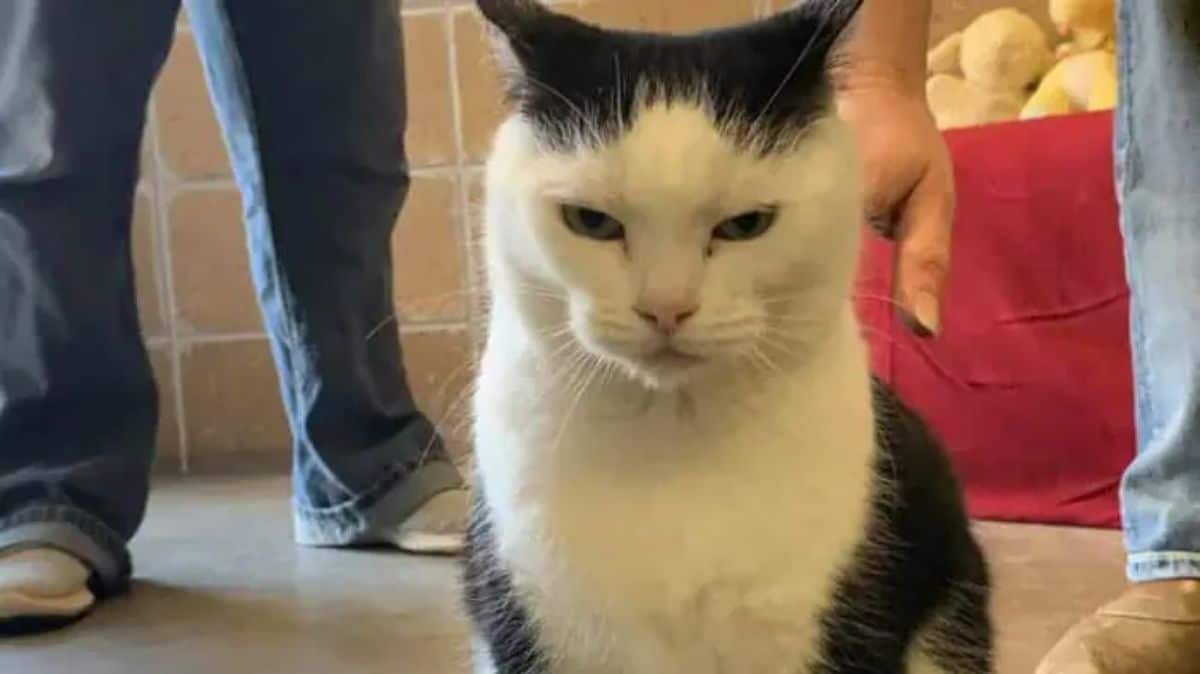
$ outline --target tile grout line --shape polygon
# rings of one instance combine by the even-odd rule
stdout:
[[[426,6],[420,6],[413,8],[405,9],[403,0],[397,0],[397,6],[402,15],[415,16],[426,16],[445,11],[447,6],[443,1],[441,4]]]
[[[178,337],[178,343],[181,352],[206,345],[263,341],[270,341],[267,332],[244,331],[242,332],[231,332],[195,333]],[[470,328],[470,320],[461,318],[446,318],[442,319],[426,319],[404,320],[400,331],[401,335],[430,334],[442,332],[457,332]],[[165,343],[165,338],[158,338],[159,342]]]
[[[166,307],[165,320],[167,326],[172,384],[172,401],[175,413],[180,473],[186,475],[189,468],[189,451],[187,433],[187,414],[184,402],[184,386],[181,361],[182,356],[177,321],[178,308],[175,295],[174,270],[171,249],[171,225],[169,217],[170,192],[167,168],[161,140],[161,128],[156,101],[159,92],[155,91],[151,95],[149,120],[151,143],[151,154],[155,164],[153,174],[155,212],[157,223],[159,258],[161,266],[161,280]]]
[[[232,176],[210,175],[212,176],[190,177],[185,180],[173,179],[173,183],[176,196],[182,193],[224,190],[239,190],[236,180]],[[456,163],[423,166],[418,168],[410,168],[409,173],[412,178],[442,178],[453,177],[458,169]]]
[[[456,151],[455,171],[457,176],[454,223],[462,266],[459,276],[460,285],[463,289],[462,312],[469,330],[478,318],[475,314],[476,272],[476,261],[472,243],[474,229],[473,214],[470,205],[470,181],[466,170],[467,152],[464,129],[464,115],[459,74],[457,16],[459,12],[468,13],[469,9],[459,9],[446,5],[444,18],[448,53],[448,86],[451,99],[452,126]],[[477,346],[472,338],[471,356],[475,358]]]
[[[269,337],[266,332],[229,332],[227,333],[193,334],[180,338],[181,350],[187,351],[193,348],[213,344],[220,344],[250,342],[255,341],[269,342]]]
[[[458,320],[448,320],[450,321],[430,322],[416,325],[404,330],[402,334],[413,335],[425,335],[441,333],[455,333],[469,331],[470,327],[468,321]]]
[[[139,173],[134,192],[135,197],[134,212],[136,216],[137,202],[144,198],[148,204],[149,232],[152,258],[150,272],[154,290],[154,309],[159,317],[159,325],[155,326],[157,334],[147,334],[145,323],[141,320],[141,307],[139,306],[139,322],[142,332],[141,338],[147,349],[160,348],[169,343],[169,334],[166,301],[166,294],[163,281],[163,264],[158,250],[161,237],[158,226],[157,197],[153,176],[147,177],[141,173],[147,169],[141,163],[143,158],[153,159],[145,156],[146,147],[139,147]],[[147,143],[147,134],[149,134],[150,121],[147,115],[143,132],[143,144]],[[131,246],[136,233],[131,230]],[[131,218],[131,228],[137,222]],[[135,267],[135,276],[138,271]]]

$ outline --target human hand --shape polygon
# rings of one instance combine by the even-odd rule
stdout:
[[[866,221],[897,242],[895,297],[903,319],[915,333],[924,337],[939,333],[941,326],[941,300],[948,271],[955,199],[953,171],[947,147],[930,114],[922,88],[900,86],[886,77],[851,77],[838,88],[838,111],[856,131],[865,171]]]

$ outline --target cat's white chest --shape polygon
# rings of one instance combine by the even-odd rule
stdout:
[[[861,541],[870,498],[870,408],[806,404],[802,401],[776,400],[778,404],[737,425],[679,424],[679,410],[667,408],[646,411],[635,424],[596,405],[550,433],[530,423],[511,425],[500,419],[478,450],[500,550],[526,600],[556,674],[797,674],[818,653],[821,614],[827,607],[838,574]],[[530,447],[557,437],[558,447],[542,456]],[[846,433],[846,415],[864,415],[855,421],[862,433]]]
[[[650,521],[627,506],[612,508],[613,524],[606,526],[589,518],[593,540],[561,542],[576,549],[556,557],[564,573],[553,580],[554,571],[545,572],[532,597],[544,644],[562,657],[561,674],[777,674],[793,674],[816,654],[820,637],[819,618],[830,596],[833,568],[839,567],[840,557],[828,547],[811,555],[782,542],[785,525],[765,513],[739,530],[740,522],[722,521],[718,507],[700,507],[690,510],[678,529]],[[765,530],[769,522],[782,528],[770,535]]]

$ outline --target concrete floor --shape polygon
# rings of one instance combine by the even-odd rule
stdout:
[[[291,545],[286,479],[197,480],[160,486],[154,493],[147,522],[134,547],[138,579],[130,596],[106,603],[81,625],[50,636],[0,643],[0,671],[30,674],[231,674],[252,673],[457,674],[466,671],[462,624],[457,610],[456,567],[453,561],[418,559],[380,552],[300,550]],[[1121,546],[1115,533],[1040,527],[985,524],[979,530],[991,556],[997,591],[995,606],[1000,646],[1000,674],[1030,674],[1038,658],[1073,620],[1121,589]]]

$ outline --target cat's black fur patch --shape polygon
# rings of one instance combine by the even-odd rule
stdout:
[[[467,537],[467,552],[465,556],[464,589],[468,613],[478,634],[486,644],[498,674],[544,674],[546,670],[544,659],[537,647],[535,631],[516,593],[510,574],[496,558],[496,543],[482,494],[477,490]]]
[[[871,528],[853,564],[845,570],[835,592],[834,601],[824,616],[821,658],[809,670],[814,674],[905,674],[904,661],[915,638],[923,637],[925,648],[942,668],[955,674],[992,674],[992,631],[988,609],[989,576],[985,560],[971,534],[960,487],[949,460],[925,424],[880,381],[872,381],[877,426],[876,487]]]
[[[877,420],[876,486],[871,528],[853,563],[843,573],[823,622],[820,658],[798,670],[812,674],[906,674],[905,660],[917,637],[939,666],[953,674],[992,674],[992,633],[988,609],[989,579],[984,557],[971,536],[959,486],[947,457],[922,421],[904,406],[882,382],[872,382]],[[512,587],[511,579],[497,559],[486,508],[477,507],[468,544],[466,569],[467,603],[478,633],[489,646],[499,674],[547,674],[544,657],[538,650],[536,632]]]
[[[552,12],[535,0],[477,0],[486,18],[504,33],[518,68],[509,78],[508,97],[549,146],[567,151],[580,142],[611,142],[632,123],[639,103],[700,100],[699,91],[710,104],[718,126],[740,146],[768,153],[789,148],[812,120],[828,112],[831,100],[830,66],[835,47],[863,0],[809,0],[798,7],[760,22],[689,35],[668,35],[604,29]]]

